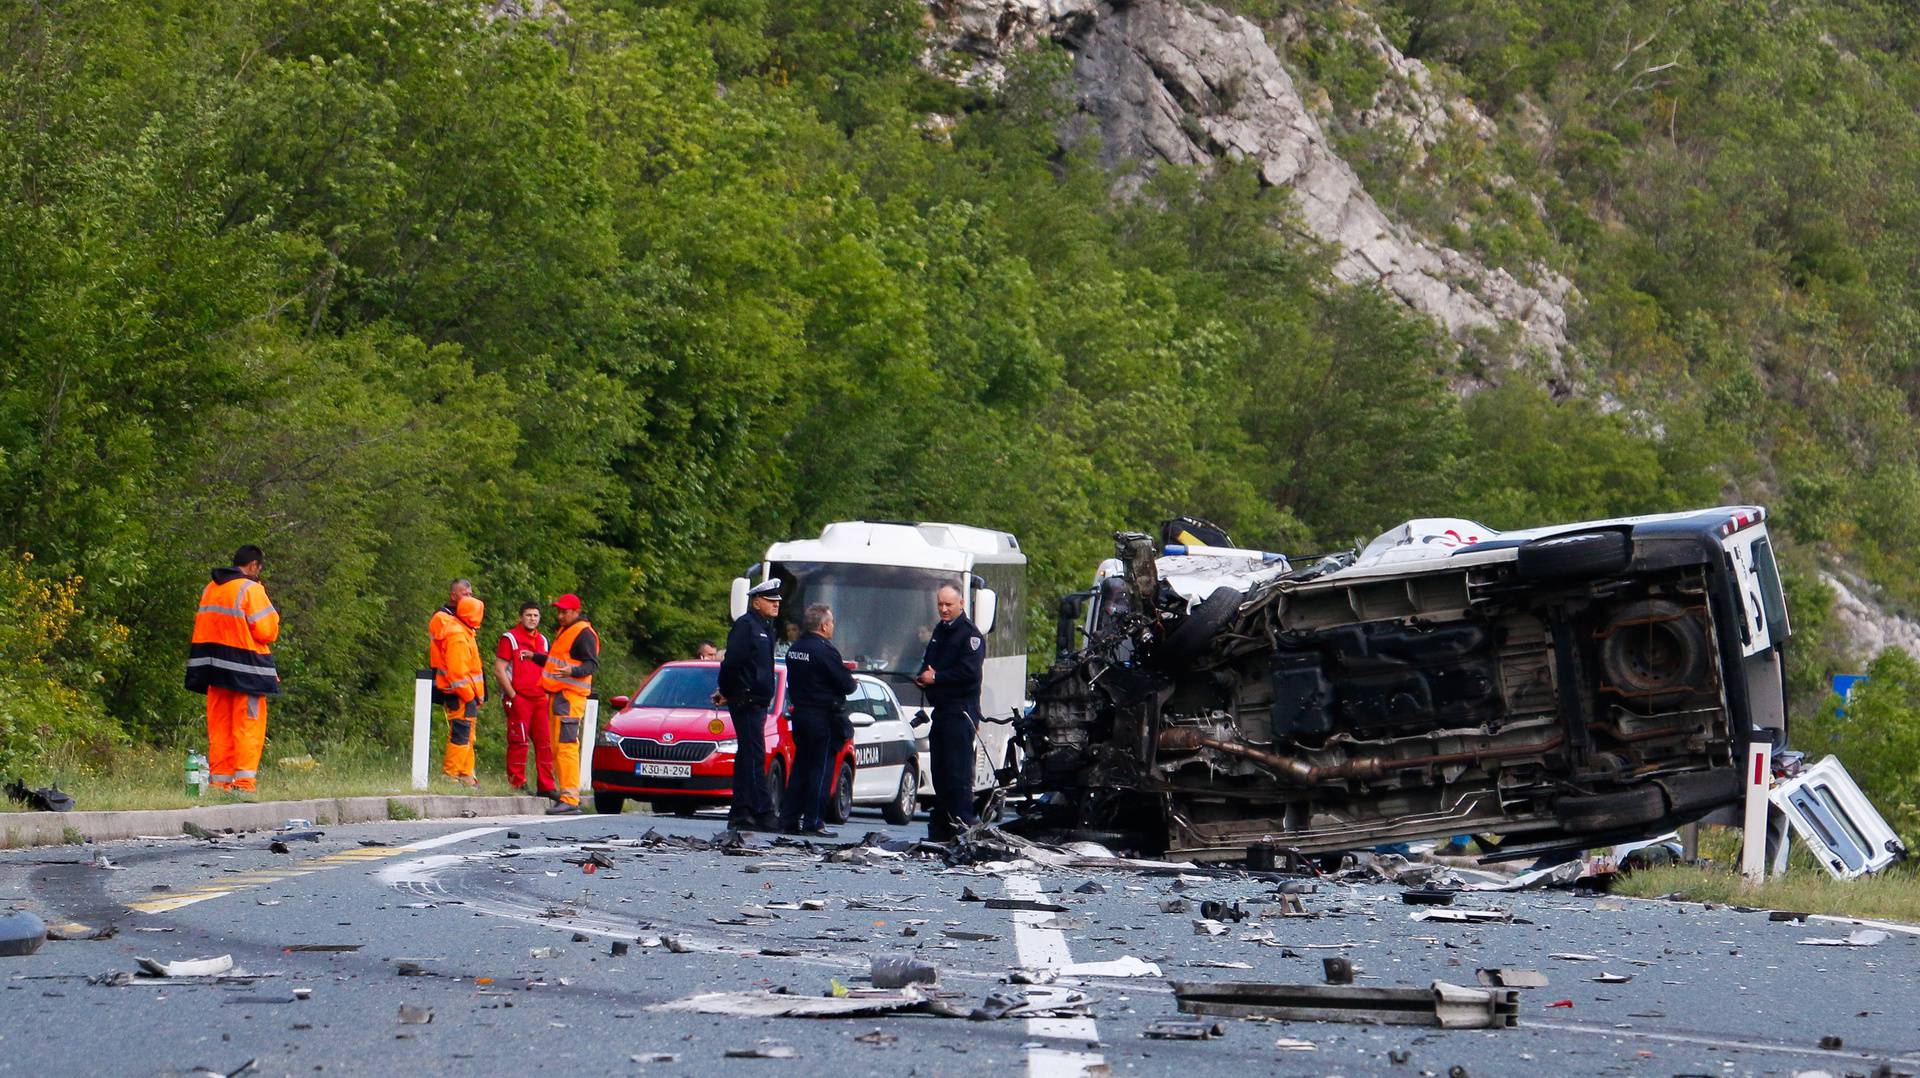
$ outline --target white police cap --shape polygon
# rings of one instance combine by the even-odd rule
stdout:
[[[781,600],[781,582],[777,577],[762,582],[749,589],[748,593],[749,597],[759,597],[774,600]]]

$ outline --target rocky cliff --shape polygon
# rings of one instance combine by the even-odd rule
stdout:
[[[1251,161],[1267,183],[1292,191],[1305,229],[1338,252],[1337,272],[1344,281],[1375,283],[1436,322],[1463,343],[1484,335],[1518,341],[1518,353],[1543,356],[1557,374],[1567,347],[1566,322],[1572,287],[1566,279],[1537,268],[1528,274],[1531,283],[1419,235],[1389,218],[1346,162],[1337,155],[1266,30],[1244,18],[1194,0],[930,0],[929,9],[944,62],[957,58],[962,81],[993,83],[1004,76],[1007,58],[1046,40],[1059,43],[1072,55],[1079,110],[1098,127],[1103,154],[1113,163],[1206,165],[1223,157]],[[1446,123],[1486,124],[1469,103],[1435,95],[1424,66],[1401,55],[1363,18],[1359,30],[1394,75],[1367,122],[1394,124],[1416,144],[1429,145]]]

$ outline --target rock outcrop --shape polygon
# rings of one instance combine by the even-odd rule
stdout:
[[[1203,3],[1163,0],[929,0],[936,36],[949,55],[964,59],[959,79],[991,85],[1004,76],[1006,58],[1045,39],[1058,42],[1072,54],[1079,109],[1098,125],[1103,153],[1115,167],[1136,162],[1204,166],[1222,157],[1251,161],[1267,183],[1292,191],[1307,231],[1338,252],[1336,271],[1343,280],[1376,284],[1433,320],[1460,342],[1484,336],[1516,339],[1522,351],[1545,356],[1560,374],[1571,282],[1543,270],[1531,284],[1446,246],[1427,241],[1389,218],[1337,153],[1260,25]],[[1404,108],[1382,115],[1392,123],[1410,123],[1415,138],[1440,137],[1431,97],[1414,94],[1413,121]],[[1413,86],[1426,87],[1425,69],[1393,51],[1387,62]]]
[[[1863,665],[1888,647],[1900,647],[1916,658],[1920,658],[1920,623],[1888,612],[1872,597],[1872,585],[1850,573],[1823,572],[1820,577],[1835,593],[1832,609],[1835,623],[1846,643],[1848,652],[1856,657]]]

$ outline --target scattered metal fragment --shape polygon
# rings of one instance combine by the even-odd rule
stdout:
[[[676,936],[667,935],[661,937],[661,942],[670,952],[678,954],[689,953],[694,949]]]
[[[290,944],[281,949],[286,952],[352,952],[360,950],[363,945],[359,944]]]
[[[1842,1048],[1844,1044],[1843,1038],[1836,1035],[1825,1035],[1820,1038],[1818,1045],[1820,1049],[1827,1050],[1838,1050]]]
[[[1590,979],[1596,983],[1611,984],[1617,984],[1631,982],[1633,975],[1624,975],[1604,972]]]
[[[1142,1036],[1147,1039],[1168,1040],[1205,1040],[1223,1037],[1227,1028],[1221,1023],[1198,1020],[1166,1019],[1152,1022],[1143,1031]]]
[[[896,1036],[886,1033],[878,1028],[867,1033],[858,1035],[853,1038],[856,1042],[874,1045],[889,1045],[895,1043],[900,1039]]]
[[[1354,971],[1350,958],[1332,956],[1323,958],[1323,973],[1325,982],[1330,985],[1347,985],[1353,983]]]
[[[1107,890],[1104,885],[1095,880],[1090,880],[1074,888],[1074,893],[1081,894],[1104,894]]]
[[[1183,1013],[1239,1017],[1265,1017],[1298,1020],[1324,1020],[1403,1025],[1422,1025],[1456,1029],[1511,1028],[1517,1024],[1517,993],[1512,990],[1469,988],[1436,981],[1426,988],[1384,988],[1323,985],[1289,985],[1247,982],[1198,983],[1177,981],[1173,984],[1179,1008]]]
[[[1281,893],[1276,895],[1268,908],[1262,912],[1261,918],[1279,917],[1284,918],[1309,918],[1317,916],[1307,909],[1301,896],[1296,893]]]
[[[1195,919],[1192,923],[1194,935],[1217,936],[1228,932],[1227,926],[1218,920],[1204,919]]]
[[[1275,1041],[1274,1047],[1281,1051],[1317,1051],[1317,1045],[1309,1040],[1294,1038],[1280,1038]]]
[[[1160,911],[1165,914],[1184,914],[1190,912],[1191,906],[1187,899],[1170,899],[1160,901]]]
[[[610,943],[609,952],[611,956],[617,957],[626,956],[629,952],[630,945],[627,941],[621,940],[615,940]]]
[[[1121,977],[1162,976],[1161,970],[1157,964],[1128,955],[1114,960],[1070,963],[1059,968],[1059,972],[1068,976]]]
[[[534,947],[529,950],[529,959],[553,959],[561,957],[562,952],[559,948],[551,946]]]
[[[1564,961],[1599,961],[1599,957],[1594,955],[1581,953],[1564,953],[1550,953],[1548,958]]]
[[[284,841],[274,840],[269,843],[268,848],[271,852],[278,854],[291,854],[291,849]]]
[[[649,1010],[664,1012],[687,1012],[752,1018],[787,1017],[838,1018],[872,1016],[922,1006],[930,997],[916,988],[909,987],[896,991],[851,991],[841,996],[809,996],[770,991],[710,992],[651,1006]]]
[[[1228,961],[1207,959],[1201,960],[1189,961],[1184,964],[1190,967],[1229,969],[1240,970],[1250,970],[1254,967],[1249,963],[1236,961]]]
[[[67,922],[46,926],[46,939],[58,941],[75,941],[104,940],[114,938],[118,933],[118,927],[112,924],[107,924],[98,928],[77,922]],[[4,929],[0,929],[0,935],[4,935]]]
[[[1208,900],[1201,903],[1201,915],[1203,919],[1235,923],[1245,920],[1248,915],[1237,901],[1230,904],[1225,902]]]
[[[1493,987],[1516,988],[1532,988],[1548,986],[1548,978],[1537,971],[1513,968],[1485,968],[1476,970],[1476,977],[1482,985]]]
[[[151,958],[136,956],[135,963],[150,976],[172,978],[207,976],[215,976],[226,973],[234,967],[231,954],[202,959],[161,962]]]
[[[1451,905],[1459,892],[1455,889],[1428,885],[1404,890],[1400,894],[1402,902],[1411,905]]]
[[[678,1054],[673,1053],[655,1052],[630,1055],[630,1061],[636,1063],[677,1063],[680,1058]]]
[[[956,929],[947,929],[942,931],[942,935],[959,940],[971,942],[981,942],[998,941],[1001,937],[996,934]]]
[[[590,942],[590,937],[583,933],[576,932],[572,934],[570,942],[577,943],[581,943]]]
[[[409,1004],[401,1004],[398,1009],[398,1019],[400,1023],[417,1025],[428,1024],[433,1021],[434,1013],[432,1008],[416,1006]]]

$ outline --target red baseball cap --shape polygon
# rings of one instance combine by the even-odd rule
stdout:
[[[551,605],[556,609],[571,610],[581,610],[581,602],[577,595],[570,593],[566,593],[555,599]]]

